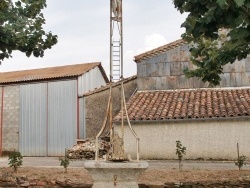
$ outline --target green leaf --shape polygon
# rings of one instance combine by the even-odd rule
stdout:
[[[57,43],[57,36],[50,33],[45,32],[43,28],[43,24],[45,24],[45,20],[41,11],[46,5],[46,0],[18,0],[14,1],[10,0],[0,0],[0,39],[1,43],[0,50],[1,51],[0,58],[2,60],[11,56],[12,51],[15,50],[25,53],[28,57],[32,54],[36,57],[42,57],[45,50],[49,49]]]
[[[221,9],[222,8],[223,9],[227,7],[228,5],[226,1],[227,0],[217,0],[217,2]]]
[[[239,7],[243,6],[245,2],[245,0],[234,0],[234,1],[237,5]]]

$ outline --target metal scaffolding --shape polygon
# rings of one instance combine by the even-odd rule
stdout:
[[[102,127],[100,131],[96,137],[96,153],[95,160],[98,160],[99,154],[99,138],[104,131],[107,125],[108,120],[110,124],[109,126],[109,130],[110,143],[111,147],[109,152],[106,159],[113,161],[122,161],[127,160],[124,154],[124,118],[126,118],[129,128],[136,139],[137,151],[137,161],[139,161],[139,139],[137,135],[133,129],[130,123],[127,111],[124,91],[123,80],[123,29],[122,20],[123,22],[122,15],[122,0],[110,0],[110,92],[109,97],[108,104],[105,117]],[[121,135],[120,135],[114,131],[112,109],[113,111],[112,92],[112,85],[114,81],[121,81],[121,118],[122,116],[121,125]]]

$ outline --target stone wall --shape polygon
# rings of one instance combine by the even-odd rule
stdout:
[[[250,181],[223,181],[213,182],[209,181],[211,182],[189,182],[171,183],[166,183],[163,185],[151,185],[139,184],[139,188],[178,188],[176,187],[183,188],[226,188],[237,188],[235,187],[242,188],[249,188],[250,186]]]
[[[100,130],[103,123],[107,108],[108,101],[109,97],[109,87],[104,87],[106,88],[99,89],[95,91],[84,96],[85,98],[85,112],[86,138],[95,138],[95,137]],[[121,102],[121,87],[119,84],[115,84],[115,85],[112,92],[113,100],[113,118],[120,110]],[[136,77],[132,77],[134,78],[128,80],[124,82],[125,97],[127,102],[137,87],[136,81]],[[105,132],[107,133],[107,129]]]
[[[141,61],[137,63],[138,89],[139,90],[158,90],[179,89],[202,88],[208,87],[208,83],[203,83],[200,79],[196,78],[186,78],[183,72],[185,68],[192,70],[196,68],[190,61],[190,56],[189,47],[187,44],[183,44],[183,45],[154,56]],[[241,61],[236,61],[235,63],[226,65],[223,68],[224,74],[220,75],[222,79],[219,87],[233,87],[250,86],[250,57],[249,57]]]
[[[2,149],[3,153],[16,150],[17,152],[18,150],[19,136],[19,86],[6,86],[8,87],[3,87],[3,105],[2,134]]]

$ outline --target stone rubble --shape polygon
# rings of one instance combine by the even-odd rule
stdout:
[[[96,147],[95,140],[91,140],[88,139],[84,140],[78,141],[78,143],[71,148],[69,149],[67,149],[67,156],[71,159],[84,159],[91,160],[95,159],[95,153]],[[100,158],[104,158],[110,147],[110,143],[108,141],[101,139],[99,141],[99,156]]]

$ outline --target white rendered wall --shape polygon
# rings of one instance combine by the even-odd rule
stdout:
[[[208,159],[226,159],[231,160],[237,158],[237,143],[239,143],[240,149],[240,155],[244,155],[250,158],[250,120],[239,120],[241,121],[232,120],[230,121],[208,121],[176,122],[140,123],[132,123],[132,126],[140,139],[140,159],[176,159],[177,157],[175,153],[176,145],[176,141],[179,140],[187,149],[185,157],[187,159],[195,159],[199,158]],[[136,142],[127,125],[125,125],[125,152],[131,154],[135,159],[136,149]],[[119,126],[116,126],[116,131],[120,130]]]

